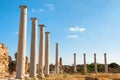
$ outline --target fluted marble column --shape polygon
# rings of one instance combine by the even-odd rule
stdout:
[[[96,53],[94,53],[94,65],[95,73],[98,73],[97,68],[96,57]]]
[[[56,43],[56,59],[55,70],[56,74],[59,74],[59,67],[58,54],[58,43]]]
[[[25,74],[25,65],[26,51],[26,34],[27,30],[26,32],[27,22],[27,6],[20,6],[21,13],[20,16],[20,21],[19,32],[18,45],[18,50],[17,59],[16,72],[16,77],[17,79],[21,79],[24,78]]]
[[[38,26],[40,26],[40,39],[39,52],[39,59],[38,63],[39,61],[38,66],[38,77],[40,78],[44,78],[44,53],[45,55],[44,46],[45,48],[44,41],[44,30],[45,26],[43,24]]]
[[[86,61],[86,54],[84,54],[84,74],[88,73],[87,72],[87,68]]]
[[[46,39],[45,46],[45,76],[49,76],[49,61],[50,49],[50,32],[45,32]]]
[[[104,57],[105,65],[105,72],[108,73],[108,67],[107,62],[106,53],[104,53]]]
[[[77,72],[76,65],[76,53],[74,53],[74,72]]]
[[[36,76],[36,51],[37,43],[36,45],[37,41],[37,21],[38,23],[37,18],[31,18],[32,22],[32,29],[31,42],[31,46],[30,59],[30,77]]]

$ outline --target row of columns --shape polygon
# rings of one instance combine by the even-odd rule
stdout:
[[[105,67],[105,72],[108,73],[108,67],[107,62],[106,53],[104,53],[104,59],[105,65],[104,63]],[[83,54],[84,58],[84,73],[86,74],[87,73],[87,69],[86,58],[86,54]],[[95,55],[94,53],[94,65],[95,73],[98,73],[97,68],[96,53]],[[76,53],[74,53],[74,72],[77,72],[76,63]]]
[[[17,60],[16,73],[16,77],[17,79],[21,79],[25,77],[25,64],[26,48],[26,35],[27,29],[26,31],[27,25],[27,6],[20,6],[20,12],[21,10],[20,17],[19,33],[18,44],[18,49]],[[45,67],[45,76],[48,76],[49,74],[49,63],[50,47],[50,32],[45,32],[44,31],[45,26],[43,24],[38,26],[40,26],[40,39],[39,50],[38,65],[38,77],[40,78],[44,78],[44,65]],[[31,77],[36,76],[36,51],[37,47],[36,49],[37,43],[37,28],[38,22],[37,18],[31,18],[32,22],[32,27],[31,42],[30,60],[30,75]],[[46,39],[45,40],[45,45],[44,42],[44,35]],[[57,55],[58,53],[58,50],[56,50]],[[44,61],[44,57],[45,55],[45,59]],[[57,60],[56,63],[58,62]],[[45,33],[45,35],[43,34]],[[55,56],[57,57],[59,56]],[[45,61],[45,65],[44,63]]]
[[[25,64],[26,48],[26,34],[27,30],[26,32],[27,22],[27,6],[20,6],[21,13],[20,16],[20,22],[19,31],[18,48],[17,60],[16,73],[16,78],[19,79],[24,78],[25,74]],[[39,50],[38,67],[38,77],[40,78],[44,78],[44,64],[45,66],[45,76],[48,76],[49,74],[49,62],[50,46],[50,33],[48,32],[44,32],[45,27],[43,24],[38,26],[40,26],[40,39]],[[36,54],[37,32],[37,25],[38,21],[37,18],[31,18],[32,22],[32,28],[31,43],[30,60],[30,76],[36,76]],[[59,69],[58,52],[58,43],[56,43],[56,57],[55,70],[56,74],[59,74]],[[84,73],[87,73],[86,58],[86,54],[84,54]],[[105,64],[105,72],[108,72],[107,62],[106,58],[106,54],[104,54]],[[74,72],[77,72],[76,65],[76,54],[74,54]],[[97,73],[96,55],[97,54],[94,54],[95,72]],[[46,37],[46,40],[45,40],[44,40],[44,36]],[[45,59],[44,61],[44,57],[45,55]],[[45,60],[45,65],[44,63]],[[44,42],[45,41],[45,44],[44,43]]]

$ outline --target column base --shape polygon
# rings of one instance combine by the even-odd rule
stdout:
[[[39,76],[38,74],[38,78],[44,79],[45,78],[44,74],[40,74]]]
[[[29,75],[29,77],[36,77],[36,75]]]
[[[49,74],[45,74],[45,77],[49,77]]]
[[[77,73],[76,69],[75,71],[74,69],[74,73]]]
[[[60,74],[63,74],[63,71],[60,71]]]
[[[37,80],[39,79],[35,76],[31,76],[30,79],[31,80]]]
[[[94,72],[97,74],[99,72]]]
[[[16,76],[15,79],[24,79],[26,77],[22,76]]]

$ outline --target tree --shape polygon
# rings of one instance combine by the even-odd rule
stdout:
[[[113,68],[119,68],[119,65],[117,63],[113,62],[112,64],[111,62],[108,66],[108,67]]]
[[[87,66],[89,72],[94,72],[94,63],[92,63]]]

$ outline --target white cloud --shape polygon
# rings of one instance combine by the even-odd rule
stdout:
[[[86,29],[82,27],[81,29],[79,26],[77,26],[69,28],[70,31],[75,32],[77,31],[84,32]]]
[[[73,38],[71,39],[75,38],[78,38],[78,35],[68,35],[67,38]]]
[[[46,11],[43,9],[32,9],[31,11],[34,13],[38,13]]]
[[[52,4],[44,4],[44,6],[48,7],[50,10],[54,10],[54,5]]]
[[[43,12],[45,10],[43,9],[38,9],[38,12]]]
[[[13,34],[17,34],[18,36],[19,32],[13,32]]]
[[[19,34],[19,32],[14,32],[17,34]]]

